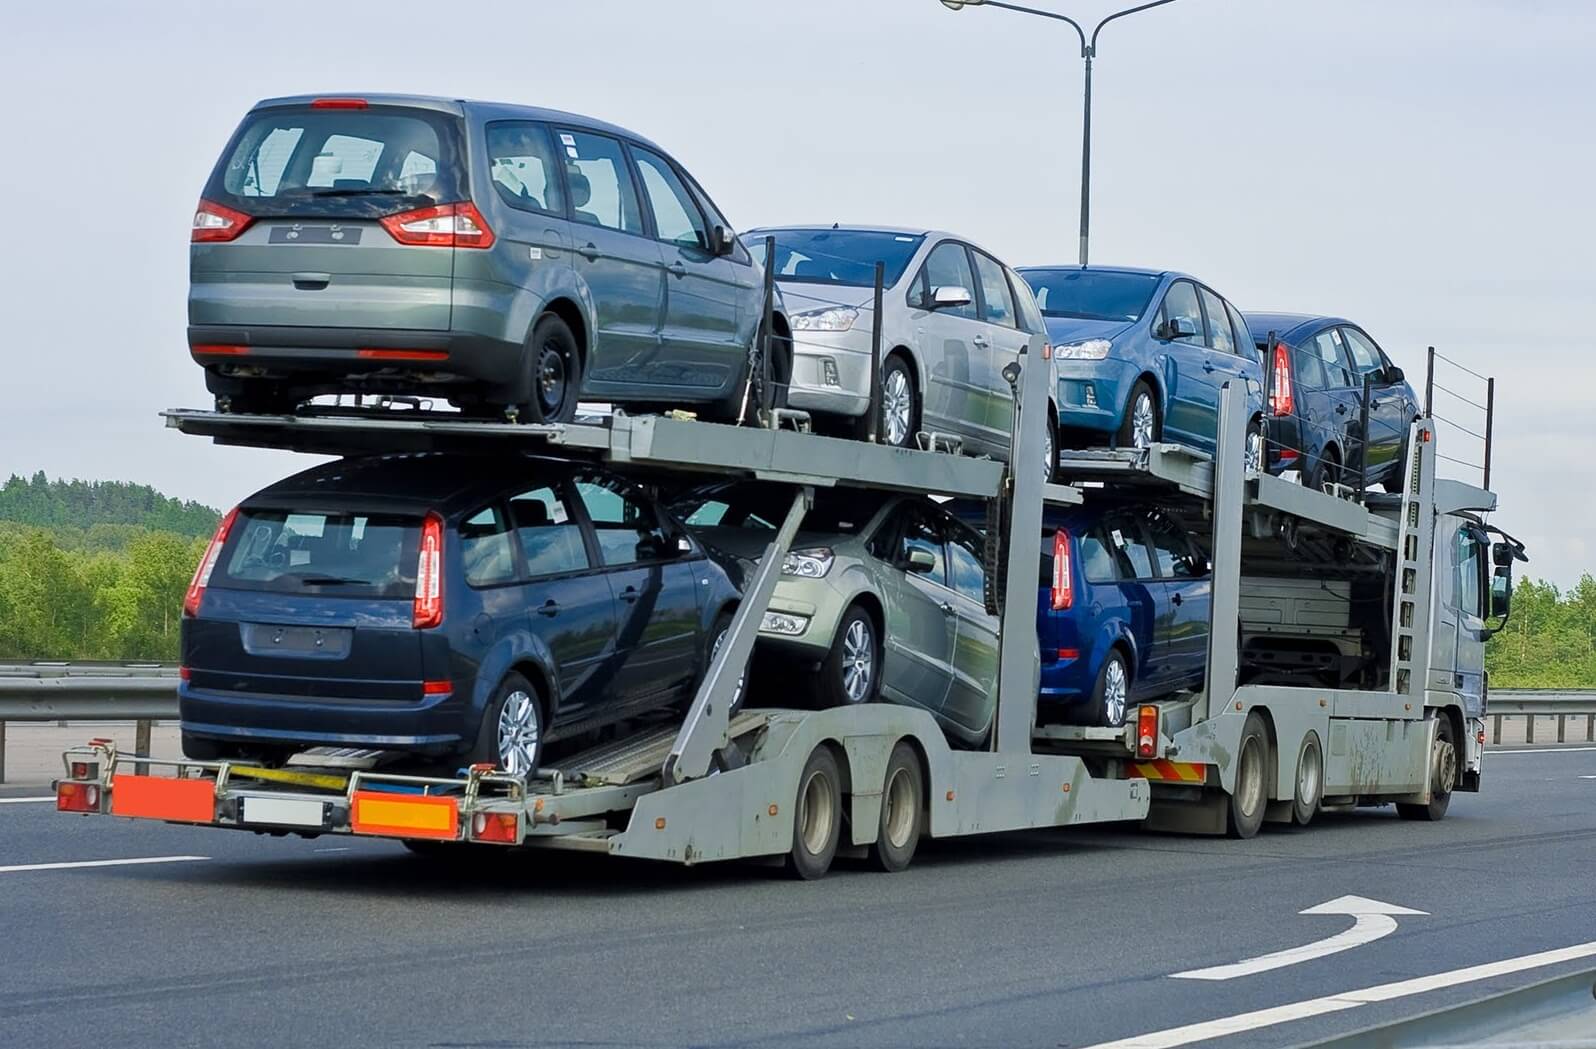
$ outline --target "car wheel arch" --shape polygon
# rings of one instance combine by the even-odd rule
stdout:
[[[574,298],[564,295],[552,297],[546,302],[537,317],[533,319],[533,326],[544,316],[552,314],[560,319],[570,328],[582,355],[582,361],[585,366],[591,351],[591,329],[588,323],[586,311]]]
[[[494,693],[507,675],[518,672],[540,690],[546,720],[553,715],[554,697],[560,694],[560,685],[552,654],[538,637],[528,634],[515,634],[500,640],[479,662],[473,691],[471,709],[474,715],[484,712]]]
[[[1131,408],[1130,396],[1138,382],[1144,382],[1151,388],[1155,402],[1155,407],[1160,425],[1167,417],[1166,388],[1161,376],[1154,370],[1144,368],[1127,385],[1124,403],[1120,407],[1115,423],[1116,431],[1123,426]]]

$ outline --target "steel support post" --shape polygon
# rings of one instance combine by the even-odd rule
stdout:
[[[884,262],[878,261],[875,265],[873,295],[872,350],[870,366],[870,397],[868,410],[866,438],[872,442],[879,442],[883,435],[883,399],[880,387],[881,379],[883,341],[882,322],[884,303]]]
[[[135,734],[134,751],[136,755],[149,756],[151,749],[151,721],[147,719],[138,719],[135,723]],[[135,766],[135,775],[148,775],[148,763],[138,762]]]
[[[1485,426],[1483,476],[1482,487],[1490,490],[1493,446],[1494,401],[1495,377],[1487,379],[1486,415]]]
[[[1236,687],[1238,662],[1240,565],[1243,521],[1246,403],[1244,398],[1228,381],[1220,389],[1216,450],[1215,454],[1212,524],[1212,551],[1213,573],[1207,683],[1207,718],[1215,718],[1227,708]]]
[[[775,238],[767,235],[763,287],[763,322],[762,326],[765,336],[760,355],[760,376],[758,410],[761,425],[779,425],[769,414],[775,401],[772,388],[772,359],[776,336],[774,330],[774,298]]]
[[[1364,502],[1367,490],[1367,481],[1369,450],[1369,432],[1372,391],[1372,373],[1364,374],[1359,419],[1360,465],[1357,495],[1360,503]]]

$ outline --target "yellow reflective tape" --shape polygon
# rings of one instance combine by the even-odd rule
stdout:
[[[355,799],[356,813],[353,821],[358,829],[362,827],[407,829],[430,831],[453,831],[456,815],[453,805],[439,804],[435,799],[401,800],[380,799],[362,796]]]
[[[240,777],[259,781],[311,787],[336,791],[345,791],[349,777],[342,775],[299,771],[295,770],[242,766],[230,766],[230,777]]]

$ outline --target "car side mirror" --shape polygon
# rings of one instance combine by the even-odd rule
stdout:
[[[969,289],[959,286],[940,286],[933,289],[931,309],[936,310],[948,308],[958,308],[966,306],[973,302],[973,296]]]
[[[1195,323],[1190,318],[1182,317],[1175,317],[1166,321],[1162,327],[1160,337],[1166,340],[1177,340],[1183,338],[1194,338],[1198,335]]]
[[[731,254],[735,250],[736,242],[736,233],[728,227],[721,225],[715,225],[711,231],[711,251],[717,256],[723,256]]]
[[[907,555],[906,566],[909,572],[917,574],[926,574],[934,571],[937,561],[931,552],[921,549],[911,549]]]
[[[1393,364],[1386,367],[1385,372],[1385,380],[1387,385],[1396,385],[1405,382],[1405,374],[1399,366]]]
[[[692,553],[694,548],[690,539],[684,535],[678,535],[675,540],[675,552],[680,556],[684,556]]]

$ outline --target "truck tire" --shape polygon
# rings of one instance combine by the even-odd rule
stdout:
[[[1238,764],[1235,787],[1229,796],[1227,820],[1229,836],[1239,839],[1250,839],[1256,835],[1263,823],[1268,799],[1268,774],[1271,767],[1269,741],[1262,718],[1253,712],[1246,720],[1237,753]]]
[[[878,838],[870,850],[871,861],[881,872],[894,873],[906,869],[911,862],[924,826],[925,808],[924,773],[917,753],[907,742],[899,741],[890,756],[884,780]]]
[[[812,752],[799,778],[794,804],[793,844],[785,862],[789,874],[801,880],[816,880],[828,872],[837,851],[842,823],[842,802],[840,773],[835,756],[828,746],[820,745]]]
[[[1299,751],[1295,781],[1296,786],[1293,807],[1293,819],[1298,826],[1307,826],[1317,812],[1322,798],[1323,778],[1323,758],[1317,734],[1310,732],[1304,739]]]
[[[1435,744],[1432,749],[1428,770],[1431,799],[1428,804],[1397,803],[1396,807],[1399,815],[1403,820],[1434,822],[1441,820],[1448,810],[1451,795],[1457,780],[1457,743],[1451,720],[1445,713],[1437,715],[1438,724]]]

